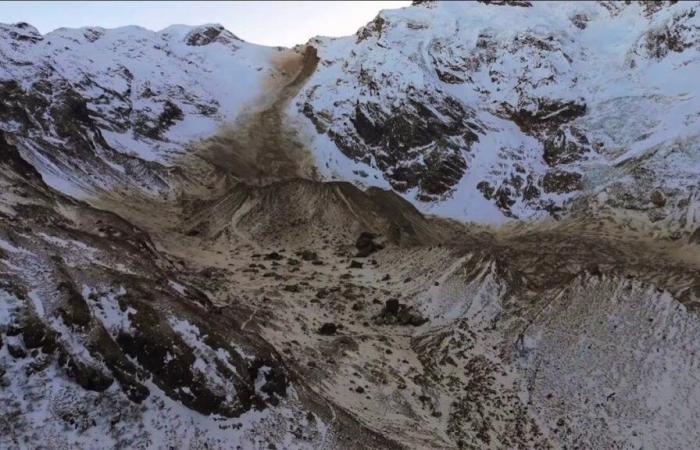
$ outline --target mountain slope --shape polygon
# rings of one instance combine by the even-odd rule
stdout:
[[[609,210],[633,210],[647,222],[663,221],[674,230],[693,231],[697,225],[698,119],[700,107],[695,74],[699,71],[700,29],[696,2],[683,2],[651,8],[643,4],[534,2],[524,7],[468,2],[426,2],[416,7],[381,12],[374,21],[350,38],[313,40],[322,63],[297,100],[298,112],[308,116],[318,131],[313,146],[319,148],[319,165],[328,175],[398,190],[427,212],[480,222],[501,222],[507,217],[531,219],[578,209],[594,214]],[[347,158],[361,163],[365,170],[345,171]]]
[[[170,27],[157,33],[139,28],[59,30],[42,36],[26,23],[0,27],[0,447],[113,448],[412,448],[693,448],[698,439],[697,349],[700,335],[700,284],[698,184],[697,3],[558,3],[509,1],[472,3],[428,2],[382,14],[352,37],[336,39],[316,38],[293,50],[252,46],[217,25]]]

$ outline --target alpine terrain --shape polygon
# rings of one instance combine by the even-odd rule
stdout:
[[[99,449],[694,449],[700,438],[700,2],[537,2],[504,0],[475,2],[416,1],[411,7],[383,11],[351,37],[313,39],[292,49],[251,45],[219,25],[173,26],[157,32],[137,27],[61,29],[42,35],[28,23],[0,24],[0,449]]]

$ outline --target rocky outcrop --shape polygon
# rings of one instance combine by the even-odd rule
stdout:
[[[185,40],[186,44],[190,46],[204,46],[216,42],[223,44],[228,44],[235,41],[242,41],[222,26],[222,25],[217,24],[215,25],[209,25],[196,28],[191,31],[186,35]]]
[[[401,193],[417,187],[422,201],[438,200],[451,191],[464,174],[467,166],[464,154],[478,138],[475,132],[479,127],[469,120],[474,116],[453,98],[433,99],[433,93],[419,93],[408,99],[405,104],[386,111],[380,103],[357,104],[353,112],[344,123],[330,123],[321,112],[316,112],[308,102],[302,112],[316,124],[318,130],[325,130],[341,151],[351,158],[367,164],[372,163],[385,173],[393,188]],[[429,104],[425,104],[423,98],[428,99]]]
[[[341,173],[361,184],[389,186],[428,212],[441,211],[474,220],[495,216],[524,219],[553,215],[559,218],[574,209],[595,203],[591,198],[604,190],[611,206],[626,203],[617,201],[602,172],[613,172],[619,156],[633,146],[644,148],[636,162],[659,174],[666,166],[657,146],[672,149],[674,141],[694,134],[669,118],[659,121],[655,71],[688,81],[689,68],[681,69],[665,60],[670,53],[691,66],[697,43],[697,5],[690,3],[590,3],[583,7],[564,6],[556,11],[563,19],[554,26],[538,18],[555,14],[542,2],[488,2],[474,3],[420,2],[411,13],[385,11],[358,32],[357,39],[345,41],[312,40],[321,58],[318,71],[298,97],[298,110],[308,118],[318,134],[327,136],[340,152],[358,164],[351,174],[344,174],[331,156],[320,163],[329,177]],[[615,51],[598,46],[591,36],[591,24],[597,24],[614,34],[624,21],[646,30],[641,38],[620,39]],[[679,116],[691,120],[698,108],[670,95],[667,99]],[[484,208],[468,208],[463,199],[478,196],[501,212],[484,214]],[[684,173],[678,199],[689,193],[693,171],[679,168]],[[650,193],[638,178],[628,178],[626,190]],[[610,78],[594,76],[589,67],[608,65]],[[681,227],[680,214],[665,215],[664,223],[671,227]],[[616,92],[607,88],[622,80],[634,80]],[[697,165],[695,158],[678,156],[688,169]],[[675,190],[669,178],[660,177],[656,180]],[[318,138],[318,145],[327,152],[326,138]],[[621,117],[635,117],[634,124],[625,124]],[[589,173],[596,173],[595,181],[587,179]]]
[[[401,304],[398,299],[390,299],[386,301],[383,310],[374,318],[375,323],[382,325],[400,325],[404,326],[408,325],[415,326],[420,326],[428,322],[428,319],[424,317],[410,305]]]

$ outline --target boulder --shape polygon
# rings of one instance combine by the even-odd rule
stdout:
[[[319,328],[318,333],[322,335],[333,335],[337,332],[337,328],[336,324],[332,323],[325,323]]]
[[[356,241],[355,246],[358,251],[355,257],[366,257],[375,252],[379,250],[383,249],[383,246],[374,242],[377,236],[371,233],[367,232],[362,232]]]

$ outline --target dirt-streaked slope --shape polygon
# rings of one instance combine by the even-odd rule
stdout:
[[[315,71],[318,60],[315,48],[309,46],[302,52],[289,51],[277,57],[281,77],[270,80],[266,85],[266,93],[240,115],[235,126],[225,129],[206,141],[196,153],[215,166],[249,184],[264,185],[276,181],[295,178],[315,178],[315,170],[312,152],[301,143],[293,128],[285,122],[284,111],[290,100],[294,98],[308,77]]]
[[[378,18],[354,38],[297,50],[257,49],[217,26],[174,27],[155,33],[132,28],[60,30],[45,38],[25,24],[0,27],[1,37],[8,39],[0,69],[11,81],[0,81],[0,375],[0,448],[52,447],[56,448],[321,449],[691,448],[699,441],[700,389],[697,380],[700,333],[700,246],[684,238],[696,221],[692,189],[661,193],[650,210],[608,209],[618,195],[585,197],[566,218],[493,227],[427,217],[396,192],[319,179],[315,162],[328,163],[334,155],[311,146],[329,131],[337,141],[348,124],[318,109],[308,110],[301,97],[320,108],[347,84],[317,85],[333,67],[354,70],[328,58],[331,45],[359,46],[367,59],[383,65],[387,39],[431,31],[429,20],[459,28],[461,17],[446,16],[442,7],[422,6]],[[429,91],[450,107],[410,97],[421,118],[383,114],[364,96],[332,107],[354,109],[356,123],[371,142],[426,144],[426,136],[439,144],[426,150],[428,172],[392,171],[392,181],[413,181],[430,196],[441,195],[463,168],[449,156],[463,151],[455,142],[479,132],[479,154],[513,137],[535,144],[522,133],[557,133],[539,126],[553,118],[555,126],[583,112],[578,103],[550,104],[528,116],[528,108],[505,110],[525,131],[489,116],[499,127],[487,128],[436,88]],[[488,53],[509,41],[484,34],[476,48],[485,51],[469,65],[440,40],[409,54],[400,79],[415,80],[413,69],[450,68],[434,75],[452,87],[472,82],[454,77],[493,63]],[[491,200],[516,212],[529,212],[514,187],[525,180],[490,172],[488,180],[502,182]],[[652,192],[641,154],[590,176],[635,176],[644,197]],[[521,33],[513,54],[560,54],[556,43],[565,38],[539,39],[540,28]],[[371,96],[407,87],[362,66],[357,75]],[[155,68],[138,64],[144,57],[163,65],[163,73],[190,82],[191,92],[153,76]],[[96,59],[92,65],[54,48],[48,41],[83,46]],[[667,208],[686,214],[679,234],[672,215],[650,228],[647,213],[663,212]],[[630,9],[586,5],[600,20],[626,18]],[[194,145],[191,132],[233,119],[224,129]],[[315,120],[315,140],[299,129],[298,107]],[[99,69],[99,86],[71,79],[85,67]],[[520,152],[497,151],[506,173],[520,163]],[[110,72],[100,56],[118,52],[122,68]],[[677,5],[648,20],[661,24],[686,6]],[[664,154],[689,154],[693,141]],[[36,61],[49,61],[64,72],[54,72]],[[376,158],[387,158],[379,144],[371,149]],[[470,5],[480,14],[498,6]],[[574,5],[555,8],[566,19]],[[513,81],[494,75],[493,86]],[[509,9],[497,18],[517,17]]]

